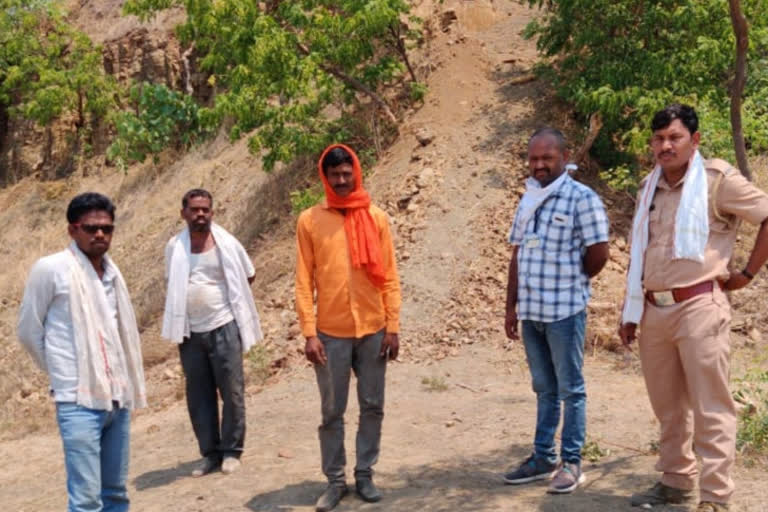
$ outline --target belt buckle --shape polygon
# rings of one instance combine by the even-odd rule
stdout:
[[[665,290],[667,291],[652,292],[655,304],[658,306],[668,306],[672,305],[676,303],[673,294],[671,290]]]

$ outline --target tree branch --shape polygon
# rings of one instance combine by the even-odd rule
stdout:
[[[742,97],[746,81],[746,64],[749,39],[747,22],[742,12],[740,0],[729,0],[730,14],[736,41],[736,53],[735,76],[731,89],[731,96],[730,113],[734,145],[738,166],[745,177],[751,181],[751,173],[748,162],[741,114]]]
[[[397,120],[386,100],[359,80],[346,74],[334,66],[327,64],[317,64],[326,73],[330,74],[351,87],[356,90],[367,96],[376,103],[386,116],[393,124],[397,125]],[[301,43],[297,43],[299,50],[303,55],[307,56],[311,53],[309,49]]]

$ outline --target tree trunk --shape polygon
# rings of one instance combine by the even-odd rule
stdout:
[[[748,163],[741,114],[742,97],[746,81],[746,63],[749,39],[747,22],[742,12],[740,0],[729,0],[730,14],[736,41],[736,54],[735,77],[732,85],[730,110],[733,138],[738,167],[747,179],[751,180],[751,174]]]

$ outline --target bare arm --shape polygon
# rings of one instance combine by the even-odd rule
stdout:
[[[768,218],[762,221],[756,238],[754,246],[747,264],[744,270],[752,275],[756,275],[768,259]],[[752,280],[740,270],[732,271],[728,280],[721,284],[725,290],[736,290],[745,287]]]
[[[588,277],[591,278],[597,275],[604,267],[609,257],[609,247],[608,242],[601,242],[587,247],[585,255],[583,259],[583,264],[584,270]]]
[[[509,339],[518,339],[517,328],[517,317],[516,308],[518,297],[518,271],[517,258],[519,247],[513,246],[511,259],[509,264],[505,320],[505,330],[506,334]]]

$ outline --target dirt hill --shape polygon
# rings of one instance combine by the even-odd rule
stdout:
[[[588,433],[593,461],[586,464],[588,484],[570,497],[551,497],[539,486],[511,487],[502,485],[499,474],[529,453],[535,418],[535,401],[522,348],[507,341],[502,330],[504,292],[509,251],[504,239],[526,175],[525,142],[533,129],[544,124],[563,127],[576,147],[586,135],[543,83],[529,77],[536,56],[534,45],[519,34],[536,13],[514,2],[479,0],[421,1],[416,8],[434,30],[420,58],[431,65],[426,105],[406,115],[398,140],[380,156],[366,183],[376,202],[391,214],[404,293],[401,361],[390,366],[382,454],[376,477],[386,496],[379,505],[367,505],[350,495],[337,510],[605,511],[628,510],[628,494],[655,481],[653,446],[659,431],[647,400],[636,356],[616,350],[615,330],[626,265],[626,233],[633,204],[631,197],[607,191],[589,172],[578,175],[599,190],[609,208],[612,225],[612,261],[595,282],[587,337]],[[285,208],[287,193],[313,171],[289,179],[285,173],[266,175],[242,143],[231,145],[223,138],[172,161],[132,169],[123,177],[104,167],[66,180],[43,183],[28,179],[0,192],[0,219],[6,227],[0,252],[8,263],[1,284],[0,349],[2,412],[0,459],[23,462],[0,467],[0,500],[10,511],[62,510],[66,501],[61,450],[41,377],[35,374],[14,339],[13,325],[25,273],[35,259],[65,244],[64,206],[73,193],[96,188],[115,197],[120,209],[113,255],[123,269],[142,317],[144,348],[152,407],[137,414],[133,429],[130,489],[135,511],[309,510],[323,487],[316,436],[320,407],[312,370],[302,359],[300,338],[293,306],[293,219]],[[174,350],[157,336],[157,311],[148,306],[162,298],[161,264],[163,243],[179,227],[177,195],[198,184],[213,190],[219,222],[248,241],[258,275],[254,290],[267,334],[266,342],[248,355],[248,435],[242,470],[229,478],[218,473],[197,481],[187,477],[198,456],[183,400],[183,381]],[[731,297],[736,306],[734,375],[761,364],[765,278],[761,275],[751,290]],[[735,510],[764,511],[765,466],[738,464]],[[351,461],[357,404],[350,404],[347,438]]]

